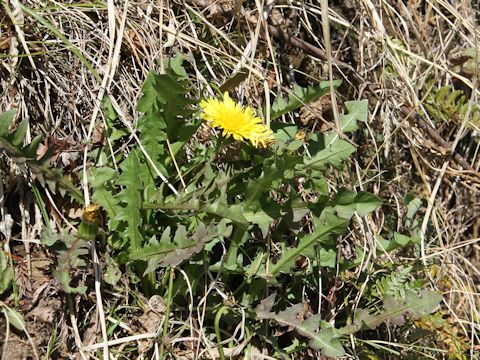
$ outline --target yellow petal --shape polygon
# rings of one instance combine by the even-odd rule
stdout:
[[[255,116],[254,110],[249,105],[244,109],[232,100],[227,92],[224,92],[223,101],[216,99],[211,99],[203,100],[199,103],[202,109],[202,118],[207,121],[207,124],[212,127],[218,127],[222,129],[222,135],[227,137],[231,136],[236,140],[247,142],[251,142],[254,147],[267,147],[275,141],[271,129],[265,126],[259,117]]]

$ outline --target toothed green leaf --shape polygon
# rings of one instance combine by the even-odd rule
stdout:
[[[339,337],[336,333],[336,330],[331,327],[327,327],[319,331],[322,322],[320,313],[302,321],[302,313],[305,305],[301,303],[293,305],[284,310],[277,313],[269,312],[272,306],[275,298],[275,294],[273,294],[262,301],[256,309],[257,318],[262,319],[269,319],[275,321],[282,326],[288,326],[289,330],[295,330],[301,335],[305,336],[310,339],[309,346],[314,349],[321,350],[323,355],[333,357],[343,356],[346,352],[340,342]]]
[[[143,188],[139,172],[140,166],[139,158],[137,152],[133,151],[129,155],[126,160],[125,159],[121,165],[121,173],[116,182],[116,184],[125,187],[115,198],[120,201],[123,208],[117,215],[115,219],[126,223],[126,228],[123,234],[129,241],[131,253],[142,247],[143,237],[140,231],[143,222],[141,214],[142,202],[141,192]]]
[[[344,162],[349,158],[351,154],[355,152],[355,147],[347,141],[339,138],[339,135],[334,132],[331,132],[327,134],[313,135],[311,140],[312,146],[312,157],[305,157],[304,165],[300,167],[309,170],[325,170],[328,165],[331,165],[337,168],[341,168]]]
[[[315,87],[309,87],[303,88],[296,84],[294,86],[287,100],[280,96],[277,97],[271,107],[270,116],[271,120],[275,119],[299,108],[316,100],[330,91],[330,84],[328,81],[324,81]],[[342,80],[333,81],[334,88],[340,86]]]
[[[357,121],[366,122],[368,118],[368,100],[362,100],[358,101],[349,101],[345,103],[347,109],[347,113],[340,116],[340,125],[342,129],[342,132],[346,133],[354,131],[358,129]]]

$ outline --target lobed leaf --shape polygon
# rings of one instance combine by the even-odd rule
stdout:
[[[179,226],[176,231],[173,239],[170,239],[170,227],[165,230],[159,243],[155,238],[152,238],[149,244],[133,252],[130,257],[133,260],[140,260],[147,261],[148,265],[144,275],[155,270],[159,267],[174,266],[178,265],[203,249],[204,245],[216,237],[221,236],[225,237],[230,235],[231,231],[231,227],[209,225],[208,227],[201,223],[194,234],[189,237],[185,226]]]
[[[403,325],[408,314],[414,320],[433,312],[442,299],[441,293],[433,291],[423,290],[418,295],[412,291],[407,291],[405,298],[397,298],[390,296],[385,297],[383,309],[379,313],[374,315],[363,309],[357,309],[354,318],[354,324],[356,327],[356,331],[360,330],[364,325],[368,328],[372,330],[376,329],[379,325],[385,322],[389,322],[395,325]]]
[[[327,81],[323,81],[318,85],[320,86],[303,88],[296,84],[295,85],[287,100],[281,96],[277,96],[271,107],[271,111],[270,116],[271,120],[275,119],[299,108],[306,104],[312,103],[322,96],[328,93],[330,89],[330,83]],[[341,80],[334,80],[333,84],[335,88],[341,85]]]
[[[350,219],[354,213],[358,213],[359,216],[364,216],[373,211],[384,202],[381,199],[367,192],[362,191],[358,193],[343,188],[338,191],[333,200],[334,207],[333,208],[336,212],[338,216],[346,219]]]
[[[56,233],[51,229],[47,227],[41,233],[40,239],[43,244],[49,247],[50,250],[55,252],[56,256],[56,269],[53,273],[55,278],[59,281],[63,291],[67,293],[85,293],[88,288],[84,286],[76,287],[71,286],[72,279],[70,273],[72,269],[76,268],[85,267],[86,263],[84,259],[89,251],[89,243],[82,239],[67,232]]]
[[[275,294],[273,294],[261,301],[260,305],[256,309],[256,314],[258,319],[262,320],[266,319],[273,320],[282,326],[288,326],[289,330],[295,330],[301,335],[310,338],[309,345],[312,349],[321,350],[324,355],[333,357],[342,356],[346,353],[337,335],[332,327],[329,327],[319,331],[321,320],[321,315],[319,314],[312,316],[306,320],[302,320],[302,314],[304,307],[304,303],[295,304],[276,314],[270,311],[273,305],[275,298]]]
[[[129,239],[131,252],[141,249],[143,237],[140,231],[143,222],[141,214],[142,204],[141,189],[142,191],[142,182],[139,173],[140,164],[137,152],[132,151],[128,157],[122,162],[121,167],[122,172],[116,181],[116,184],[124,186],[124,188],[116,197],[124,206],[122,210],[118,214],[115,219],[119,221],[124,221],[127,225],[124,235]]]
[[[368,119],[368,100],[361,100],[357,101],[350,101],[344,102],[348,112],[340,116],[340,125],[343,133],[346,133],[354,131],[358,129],[357,121],[366,122]]]
[[[320,146],[320,150],[315,153],[313,157],[305,157],[304,163],[305,164],[297,168],[308,170],[320,170],[322,171],[326,169],[327,165],[331,165],[337,168],[341,168],[344,162],[349,158],[351,154],[355,152],[355,147],[347,141],[339,138],[338,134],[331,132],[325,135],[320,135],[320,138],[316,139],[312,135],[312,141],[317,141]]]

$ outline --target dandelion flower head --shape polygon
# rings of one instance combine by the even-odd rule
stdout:
[[[264,125],[259,117],[256,116],[254,110],[249,105],[244,109],[230,98],[227,92],[225,92],[222,100],[212,98],[200,101],[200,105],[203,111],[202,118],[207,121],[209,126],[222,129],[222,136],[228,137],[232,136],[235,140],[244,141],[250,141],[254,147],[266,147],[274,141],[272,130]]]

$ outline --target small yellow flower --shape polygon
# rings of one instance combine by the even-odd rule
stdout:
[[[84,207],[83,211],[83,219],[91,223],[97,220],[99,216],[100,212],[100,205],[98,204],[91,204],[89,205]]]
[[[265,126],[260,118],[256,116],[254,111],[249,105],[244,109],[230,98],[226,91],[222,101],[214,98],[200,101],[200,105],[203,111],[202,118],[207,121],[210,127],[220,128],[223,130],[222,135],[227,137],[232,136],[235,140],[244,141],[250,141],[254,147],[266,147],[274,141],[272,130]]]

